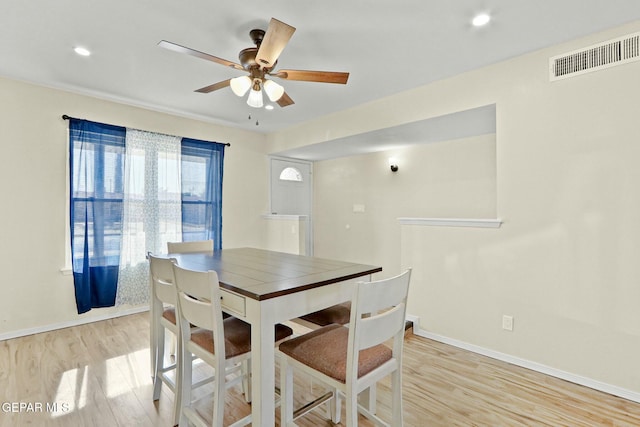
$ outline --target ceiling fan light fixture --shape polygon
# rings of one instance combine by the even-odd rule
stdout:
[[[265,80],[263,84],[264,91],[265,91],[269,99],[273,102],[277,101],[283,96],[284,92],[284,88],[277,83],[271,80]]]
[[[256,108],[260,108],[264,105],[263,102],[263,96],[259,84],[255,85],[254,85],[250,92],[247,100],[247,104],[252,107]],[[257,90],[256,88],[257,85]]]
[[[232,90],[236,95],[240,97],[246,94],[249,89],[251,88],[252,84],[251,78],[248,76],[240,76],[230,80],[230,86]]]

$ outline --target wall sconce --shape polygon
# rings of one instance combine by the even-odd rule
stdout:
[[[388,161],[389,165],[392,172],[397,172],[399,169],[397,159],[393,157],[392,157],[388,159]]]

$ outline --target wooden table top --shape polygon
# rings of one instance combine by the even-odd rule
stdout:
[[[170,258],[175,258],[181,267],[199,271],[215,270],[218,274],[221,287],[256,300],[263,300],[364,276],[382,271],[381,267],[353,263],[335,260],[304,256],[252,248],[233,248],[207,253],[169,254]]]

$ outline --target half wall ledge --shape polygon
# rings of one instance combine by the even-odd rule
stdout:
[[[451,227],[462,227],[485,228],[500,228],[502,223],[502,219],[480,219],[458,218],[414,218],[402,217],[397,219],[401,225],[430,226]]]

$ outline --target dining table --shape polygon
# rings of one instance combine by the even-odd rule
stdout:
[[[252,426],[275,426],[275,345],[274,325],[350,300],[353,292],[353,282],[360,280],[371,280],[372,274],[382,271],[381,267],[340,260],[293,254],[255,248],[231,248],[207,252],[169,254],[181,267],[198,271],[214,270],[218,274],[222,307],[225,312],[245,321],[251,325],[251,349]]]

